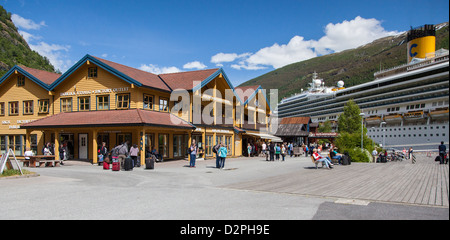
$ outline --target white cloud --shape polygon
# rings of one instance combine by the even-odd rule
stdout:
[[[239,54],[239,55],[235,53],[219,53],[211,57],[211,62],[216,64],[218,66],[224,66],[220,63],[228,62],[232,62],[238,59],[247,57],[252,54],[251,53],[247,53]]]
[[[145,64],[140,64],[142,65],[138,68],[141,70],[153,73],[158,75],[159,74],[172,73],[181,72],[181,70],[176,67],[172,66],[173,67],[160,67],[156,65],[152,64],[147,65]]]
[[[295,36],[286,44],[281,44],[276,43],[269,47],[265,47],[259,50],[255,54],[249,53],[240,54],[234,53],[218,53],[211,58],[212,63],[220,64],[225,62],[230,63],[232,68],[236,69],[257,70],[266,68],[270,66],[276,69],[296,62],[302,61],[322,55],[342,51],[348,49],[355,48],[383,37],[400,34],[398,31],[387,31],[381,26],[381,22],[376,19],[365,19],[359,16],[350,21],[345,21],[336,24],[330,23],[326,26],[324,31],[325,35],[318,40],[306,40],[301,36]]]
[[[45,42],[40,42],[36,44],[31,44],[29,43],[30,48],[35,51],[39,53],[39,54],[48,58],[50,62],[55,68],[56,69],[58,69],[63,72],[67,70],[72,64],[72,60],[65,60],[67,56],[64,56],[64,52],[68,52],[71,46],[67,45],[49,44]]]
[[[198,61],[195,61],[187,63],[182,67],[185,69],[199,69],[197,70],[205,69],[207,66],[202,63]]]
[[[45,23],[45,21],[41,21],[40,23],[36,23],[32,20],[28,19],[26,19],[16,14],[12,14],[11,19],[18,28],[22,28],[28,30],[39,30],[42,26],[46,26]]]

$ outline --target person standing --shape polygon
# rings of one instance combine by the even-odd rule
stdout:
[[[222,142],[221,142],[217,144],[213,147],[213,152],[216,153],[216,168],[220,168],[220,163],[219,150],[222,144]]]
[[[440,160],[440,164],[448,163],[448,159],[445,159],[446,151],[446,147],[443,141],[441,141],[441,146],[440,144],[438,148],[439,152]]]
[[[286,152],[286,148],[285,144],[282,144],[281,150],[282,160],[283,161],[285,161]]]
[[[271,141],[269,148],[270,157],[270,161],[274,161],[275,147],[274,143],[272,142]]]
[[[195,139],[193,139],[190,147],[190,165],[188,165],[192,168],[195,168],[196,155],[197,155],[198,148],[196,144]]]
[[[134,143],[130,149],[130,156],[133,162],[133,167],[137,167],[138,163],[137,159],[138,159],[139,148],[138,148],[136,144],[135,145]],[[140,167],[140,164],[139,165]]]
[[[266,161],[268,161],[267,146],[265,142],[263,142],[262,147],[262,152],[266,158]]]
[[[224,167],[225,161],[227,154],[227,149],[221,142],[220,146],[219,151],[220,162],[219,160],[220,169],[223,169]]]

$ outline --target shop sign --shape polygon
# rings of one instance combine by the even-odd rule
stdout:
[[[59,95],[61,96],[73,96],[82,95],[101,94],[114,93],[121,92],[125,92],[129,91],[129,87],[124,87],[120,88],[116,88],[104,89],[90,90],[82,91],[64,92]]]
[[[338,133],[332,132],[328,133],[309,133],[309,137],[314,138],[334,138],[338,136]]]

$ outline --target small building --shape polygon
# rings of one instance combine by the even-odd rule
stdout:
[[[300,146],[304,144],[308,144],[308,138],[310,130],[310,125],[312,122],[310,117],[288,117],[280,120],[277,131],[274,136],[280,137],[284,142],[292,142],[296,146]]]

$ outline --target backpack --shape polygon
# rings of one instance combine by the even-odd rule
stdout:
[[[218,144],[214,146],[212,151],[214,151],[212,152],[217,154],[220,147],[220,145]]]
[[[279,154],[281,150],[281,149],[278,145],[276,148],[276,154]]]

